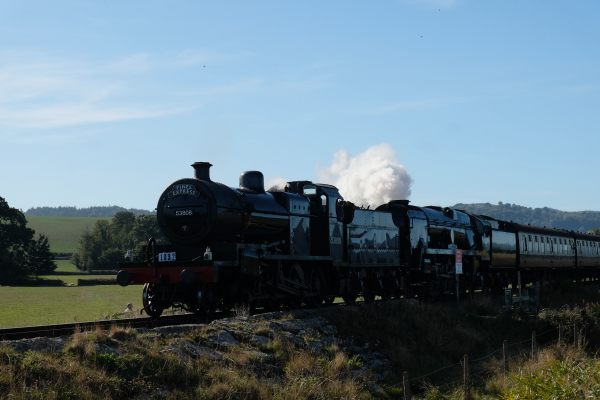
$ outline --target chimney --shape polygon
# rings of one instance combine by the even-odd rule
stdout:
[[[210,174],[209,170],[212,165],[211,163],[207,162],[196,162],[191,165],[194,168],[195,172],[195,178],[199,180],[210,181]]]

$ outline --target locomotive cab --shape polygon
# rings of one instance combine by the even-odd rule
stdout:
[[[335,260],[342,260],[343,252],[342,242],[343,236],[343,226],[337,217],[336,207],[339,201],[344,200],[335,186],[323,184],[315,184],[309,181],[295,181],[289,182],[286,186],[286,192],[293,193],[305,196],[309,200],[310,208],[311,244],[311,254],[319,256],[331,256]]]

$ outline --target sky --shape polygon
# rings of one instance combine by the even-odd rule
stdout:
[[[379,148],[392,149],[394,164],[403,166],[411,181],[409,200],[415,205],[450,205],[460,202],[513,203],[531,207],[550,207],[568,211],[600,210],[600,187],[596,174],[600,169],[600,1],[453,0],[303,1],[0,1],[0,196],[22,211],[39,206],[87,206],[106,205],[154,209],[161,192],[174,180],[193,176],[192,162],[211,161],[211,179],[235,187],[243,170],[262,170],[266,180],[319,180],[341,152],[351,158]]]

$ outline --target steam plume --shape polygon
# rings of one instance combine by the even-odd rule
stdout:
[[[358,205],[375,207],[396,199],[406,199],[410,196],[412,180],[405,167],[396,160],[394,149],[386,143],[373,146],[361,153],[352,157],[344,150],[338,150],[334,155],[330,166],[319,171],[319,178],[324,182],[331,183],[337,187],[344,198],[353,202]]]
[[[270,191],[283,191],[286,185],[287,181],[282,177],[275,177],[267,180],[265,187],[267,187],[269,192]]]

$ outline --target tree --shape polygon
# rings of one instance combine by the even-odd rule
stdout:
[[[4,198],[0,197],[0,282],[7,282],[16,278],[24,276],[29,273],[28,266],[28,255],[27,251],[34,234],[34,230],[27,228],[26,218],[22,212],[14,208],[10,207]]]
[[[52,254],[49,247],[48,239],[45,235],[41,234],[37,240],[30,240],[27,250],[28,259],[27,263],[29,272],[35,274],[36,277],[41,274],[47,274],[55,270],[57,267],[53,260]]]
[[[130,233],[136,221],[136,217],[132,212],[122,211],[115,214],[112,218],[110,225],[110,229],[114,240],[121,241],[127,240]]]
[[[70,261],[80,270],[108,269],[117,269],[119,262],[124,261],[124,256],[128,250],[140,251],[147,242],[148,238],[153,237],[160,242],[165,240],[158,226],[155,216],[142,215],[136,216],[130,212],[123,211],[116,214],[110,221],[102,220],[97,221],[92,231],[85,232],[81,237],[78,249]]]

